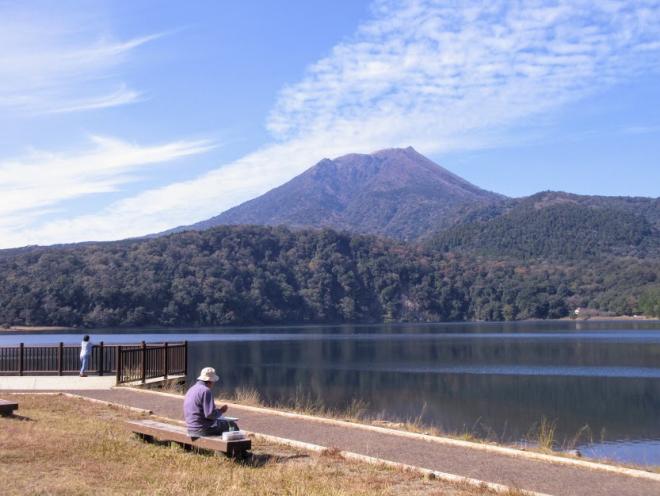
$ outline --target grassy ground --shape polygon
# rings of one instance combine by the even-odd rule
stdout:
[[[425,495],[470,496],[493,493],[483,489],[425,479],[417,474],[348,461],[331,454],[317,455],[276,444],[254,443],[253,456],[243,463],[215,455],[187,452],[175,445],[146,444],[132,436],[120,420],[139,417],[135,414],[84,401],[64,397],[63,396],[17,396],[20,407],[16,417],[0,417],[0,491],[4,496],[22,495],[75,495],[98,494],[190,495],[219,494],[254,495]],[[509,496],[523,493],[514,490]]]

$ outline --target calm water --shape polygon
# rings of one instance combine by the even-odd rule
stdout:
[[[240,388],[256,389],[264,401],[271,403],[313,402],[334,409],[346,409],[355,399],[365,404],[369,413],[393,420],[418,420],[456,434],[466,432],[504,442],[520,442],[533,436],[534,428],[543,417],[556,423],[558,447],[576,444],[585,455],[660,466],[660,322],[526,323],[509,324],[459,324],[335,327],[302,327],[251,329],[229,329],[200,333],[183,329],[170,333],[129,335],[118,333],[92,336],[96,341],[117,342],[189,339],[191,378],[201,366],[214,365],[222,378],[221,389],[230,392]],[[0,335],[0,343],[78,341],[80,334],[4,335]]]

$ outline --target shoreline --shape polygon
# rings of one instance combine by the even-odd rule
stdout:
[[[634,316],[592,316],[585,318],[576,318],[564,317],[557,319],[534,319],[511,321],[468,321],[434,322],[356,323],[323,323],[269,324],[230,325],[224,326],[174,326],[170,327],[158,326],[130,327],[115,327],[85,328],[65,326],[12,326],[0,328],[0,334],[25,333],[53,333],[60,332],[85,334],[92,333],[152,333],[187,330],[196,332],[203,331],[214,331],[232,329],[241,330],[299,328],[332,327],[402,326],[449,325],[487,324],[489,325],[531,323],[578,322],[660,322],[660,319],[636,315]]]

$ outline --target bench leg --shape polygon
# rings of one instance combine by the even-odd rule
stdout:
[[[145,442],[151,443],[154,441],[154,437],[151,435],[144,434],[142,433],[134,433],[137,438]]]
[[[229,447],[226,453],[227,457],[239,460],[241,460],[245,459],[250,456],[250,452],[244,449],[238,449]]]

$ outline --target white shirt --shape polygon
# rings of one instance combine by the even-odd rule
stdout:
[[[82,341],[81,344],[81,348],[80,355],[81,359],[82,357],[87,355],[91,355],[91,353],[93,345],[91,341]]]

